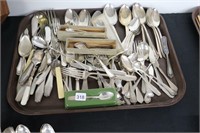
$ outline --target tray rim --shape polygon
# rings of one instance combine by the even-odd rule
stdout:
[[[30,111],[32,110],[27,110],[29,111],[22,109],[24,110],[20,110],[20,106],[16,106],[11,99],[10,97],[9,99],[9,91],[12,87],[11,82],[12,84],[12,79],[14,68],[13,70],[11,66],[11,71],[10,71],[8,84],[7,89],[7,99],[10,106],[17,112],[23,115],[27,115],[31,116],[36,115],[48,115],[61,114],[80,113],[94,112],[107,111],[129,110],[136,109],[156,108],[172,106],[176,104],[182,99],[185,94],[186,90],[186,82],[180,65],[170,36],[166,23],[162,15],[160,15],[160,16],[163,21],[163,26],[166,27],[166,35],[168,39],[168,42],[173,45],[170,46],[172,46],[171,50],[172,50],[174,54],[173,54],[175,61],[176,61],[178,70],[180,71],[180,75],[179,75],[183,82],[182,83],[182,89],[183,91],[176,100],[171,100],[164,102],[158,106],[157,103],[152,103],[147,105],[149,106],[142,106],[145,104],[128,105],[116,106],[110,107],[92,108],[84,109],[68,110],[62,111],[64,110],[56,111],[54,110],[50,112],[47,111],[49,110],[43,110],[41,111],[39,110],[35,112]],[[15,59],[14,57],[17,53],[17,48],[16,48],[18,44],[18,39],[21,33],[19,33],[20,26],[21,28],[23,24],[22,22],[25,21],[26,18],[34,14],[35,13],[42,11],[45,11],[43,10],[37,10],[25,16],[24,17],[21,21],[18,27],[17,35],[16,36],[15,49],[13,53],[13,57],[11,65],[12,67],[14,64]],[[66,9],[57,9],[59,10],[54,10],[57,11],[62,11]],[[92,8],[94,10],[98,10],[98,9],[102,10],[99,8]],[[64,109],[64,106],[63,107]]]
[[[192,13],[192,19],[197,31],[200,37],[200,27],[199,29],[195,19],[196,18],[196,14],[199,13],[200,15],[200,6],[196,6],[198,7],[195,7],[194,11]]]

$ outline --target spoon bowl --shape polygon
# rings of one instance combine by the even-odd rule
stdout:
[[[138,3],[134,3],[132,7],[132,13],[133,17],[138,17],[140,19],[140,23],[143,24],[146,22],[146,16],[144,8]]]
[[[33,36],[31,42],[32,40],[32,44],[37,47],[40,48],[47,48],[47,43],[46,42],[42,37],[38,36]]]
[[[99,99],[102,100],[106,100],[110,99],[115,95],[111,92],[102,92],[101,94],[100,92]]]
[[[107,18],[109,22],[111,25],[115,25],[116,24],[118,19],[116,10],[112,4],[106,4],[103,10],[103,12]]]
[[[29,129],[25,126],[21,124],[17,126],[16,129],[16,133],[31,133]]]
[[[65,14],[65,23],[71,25],[78,25],[79,20],[79,16],[78,15],[74,10],[70,9],[68,9]]]
[[[154,26],[157,27],[160,25],[160,16],[158,10],[154,8],[151,16],[152,17],[152,21]]]
[[[138,44],[137,48],[138,52],[138,56],[137,60],[141,62],[145,61],[149,56],[149,47],[147,43],[146,42],[142,42]]]
[[[40,129],[40,133],[55,133],[55,132],[52,126],[51,125],[46,123],[47,124],[43,124]]]
[[[28,35],[23,35],[21,39],[20,38],[20,42],[18,48],[18,52],[20,56],[25,57],[29,56],[30,53],[32,49],[32,45]]]
[[[12,127],[8,127],[5,129],[4,130],[2,133],[15,133],[14,128]]]

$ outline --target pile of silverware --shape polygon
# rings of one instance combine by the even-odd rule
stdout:
[[[86,9],[80,11],[79,16],[73,9],[68,9],[63,17],[65,24],[61,24],[54,10],[49,10],[41,12],[37,12],[31,19],[31,32],[27,28],[20,36],[18,50],[20,58],[17,68],[17,75],[19,75],[17,88],[17,92],[15,100],[22,105],[26,105],[31,95],[34,95],[35,102],[41,102],[43,96],[47,97],[50,96],[53,88],[53,79],[55,76],[57,88],[58,99],[64,99],[64,92],[75,90],[81,90],[89,89],[88,78],[96,79],[99,88],[116,88],[118,92],[118,99],[126,104],[149,103],[154,96],[166,95],[173,99],[177,95],[178,87],[170,80],[173,76],[173,72],[168,55],[169,51],[166,37],[162,35],[158,26],[160,25],[160,16],[157,10],[149,7],[146,12],[142,6],[138,3],[134,3],[131,10],[127,5],[123,5],[120,9],[118,15],[116,9],[110,4],[106,4],[102,13],[96,10],[92,16]],[[121,41],[115,28],[115,24],[119,21],[125,28],[125,38]],[[167,66],[167,72],[164,72],[159,65],[159,59],[166,58]],[[146,26],[152,28],[155,40],[155,44],[148,32]],[[142,35],[142,40],[135,40],[135,36]],[[72,87],[72,82],[75,78],[75,88]],[[80,81],[82,79],[82,85]]]

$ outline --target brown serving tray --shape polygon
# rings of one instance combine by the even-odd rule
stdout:
[[[166,24],[162,16],[161,17],[161,23],[159,27],[161,31],[161,33],[167,37],[168,39],[168,44],[170,53],[169,57],[174,71],[174,77],[172,80],[177,86],[179,88],[178,93],[176,97],[172,99],[170,98],[161,91],[162,95],[159,97],[155,96],[152,100],[152,102],[148,104],[142,103],[144,104],[126,105],[117,106],[109,107],[104,107],[96,108],[82,109],[68,110],[64,108],[64,100],[59,100],[57,97],[56,84],[54,80],[54,87],[52,93],[50,97],[43,97],[42,102],[40,103],[35,103],[34,100],[34,96],[31,96],[26,106],[22,106],[18,103],[15,101],[16,89],[18,78],[16,74],[16,67],[19,60],[19,55],[17,50],[18,46],[18,42],[20,35],[27,27],[30,29],[31,18],[33,17],[34,13],[32,13],[25,17],[24,18],[20,23],[17,35],[16,42],[16,47],[14,52],[13,57],[12,65],[10,75],[7,91],[7,99],[11,107],[16,111],[22,114],[29,115],[33,115],[56,114],[70,113],[87,112],[105,111],[114,110],[120,110],[129,109],[144,108],[161,107],[168,106],[172,105],[180,101],[183,97],[185,93],[186,89],[186,85],[185,80],[174,49]],[[118,22],[115,26],[121,40],[124,38],[125,34],[124,27]],[[57,18],[58,16],[61,20],[61,24],[64,24],[64,19],[65,11],[67,10],[56,10]],[[166,73],[166,60],[162,59],[159,60],[160,64],[160,66]],[[97,83],[90,79],[89,80],[89,88],[95,88],[97,87]],[[102,9],[87,9],[89,10],[91,14],[95,12],[94,11],[98,10],[102,11]],[[150,35],[152,36],[152,31],[149,27],[148,30],[151,31]],[[78,14],[81,10],[75,10]],[[141,38],[140,36],[135,39]],[[155,41],[153,38],[151,40]],[[118,10],[119,12],[119,7]]]
[[[196,28],[198,33],[199,33],[199,37],[200,35],[200,29],[197,24],[195,18],[198,17],[196,16],[200,14],[200,6],[199,6],[197,7],[196,7],[194,11],[192,13],[192,19]]]

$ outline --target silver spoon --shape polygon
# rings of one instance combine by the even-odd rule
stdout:
[[[136,85],[136,84],[132,86],[132,82],[129,82],[129,87],[130,87],[129,91],[130,95],[130,100],[132,103],[136,103],[138,101],[140,103],[144,102],[143,101],[143,97],[140,91],[139,90],[139,89]],[[122,55],[120,59],[121,59],[122,65],[130,72],[136,71],[133,69],[132,63],[127,56],[123,55]],[[134,92],[136,89],[136,93]]]
[[[30,65],[28,67],[22,74],[20,77],[19,82],[21,84],[25,83],[29,77],[31,73],[33,68],[40,63],[41,63],[42,59],[44,54],[42,50],[36,50],[33,56],[32,61]]]
[[[50,124],[45,123],[45,124],[42,125],[40,129],[40,133],[55,133],[54,129],[53,128]]]
[[[157,18],[157,15],[155,19],[158,20],[158,22],[153,20],[154,19],[153,12],[154,12],[152,8],[148,8],[146,13],[147,23],[148,26],[151,27],[154,33],[157,46],[158,55],[159,55],[161,59],[162,57],[162,52],[163,54],[161,44],[161,39],[157,30],[156,31],[156,26],[154,25],[158,25],[159,20],[158,19],[160,18]]]
[[[38,36],[33,36],[31,42],[32,40],[32,44],[37,47],[40,48],[47,48],[47,43],[46,42],[42,37]]]
[[[157,95],[159,96],[162,94],[156,89],[158,88],[156,88],[146,80],[142,74],[144,74],[148,77],[151,77],[141,69],[141,65],[140,62],[136,62],[133,64],[135,72],[142,77],[142,78],[146,83],[152,91],[153,92]],[[175,98],[174,97],[177,93],[172,89],[164,83],[159,81],[156,77],[153,76],[152,81],[159,86],[161,90],[171,98]]]
[[[127,27],[130,22],[132,18],[132,16],[130,8],[126,5],[125,4],[123,5],[122,6],[119,11],[119,22],[123,25],[125,26],[125,35],[129,34],[128,33],[128,29],[129,31],[128,27]]]
[[[150,91],[152,90],[148,88],[150,87],[146,87],[146,93],[144,97],[145,104],[146,103],[150,103],[151,102],[151,98],[155,96],[154,95],[152,91]],[[154,75],[154,71],[152,65],[151,65],[148,70],[148,74],[151,76],[153,76],[149,78],[149,82],[151,83],[151,79],[152,79]]]
[[[96,18],[102,14],[100,11],[95,11],[92,16],[91,21],[91,23],[94,25],[92,26],[103,27],[104,25],[103,21],[97,20],[99,21],[95,21]]]
[[[143,42],[139,43],[137,47],[138,55],[138,56],[137,60],[140,61],[143,66],[145,66],[145,64],[144,64],[146,59],[149,57],[149,47],[147,43],[146,42]]]
[[[14,128],[12,127],[6,127],[8,128],[4,129],[3,133],[15,133]]]
[[[80,11],[79,16],[79,21],[78,25],[81,26],[89,26],[90,24],[91,15],[90,14],[86,9],[84,9]]]
[[[17,126],[16,129],[16,133],[31,133],[29,129],[25,126],[21,124]]]
[[[141,25],[142,35],[143,41],[146,41],[143,28],[147,29],[146,28],[144,23],[146,22],[146,15],[143,7],[138,3],[134,3],[132,7],[132,13],[133,17],[138,17],[140,20],[140,22],[142,26]]]
[[[65,14],[65,23],[72,25],[78,25],[79,19],[78,15],[77,14],[74,10],[70,9],[68,9]]]
[[[128,25],[129,30],[130,30],[127,34],[127,35],[123,41],[122,44],[123,49],[128,51],[124,52],[130,55],[132,52],[132,43],[134,40],[135,34],[136,36],[139,32],[140,23],[138,18],[133,18]]]
[[[32,49],[32,45],[29,37],[28,30],[29,29],[25,29],[24,34],[23,32],[20,38],[20,41],[18,47],[18,52],[20,56],[21,56],[18,64],[16,70],[17,68],[16,74],[19,75],[21,74],[26,62],[26,59],[24,58],[28,57]]]
[[[114,26],[117,22],[118,18],[116,10],[112,4],[106,4],[103,10],[103,14],[104,14],[108,21],[111,26],[112,29],[116,36],[118,41],[121,42],[119,38],[118,34]]]

